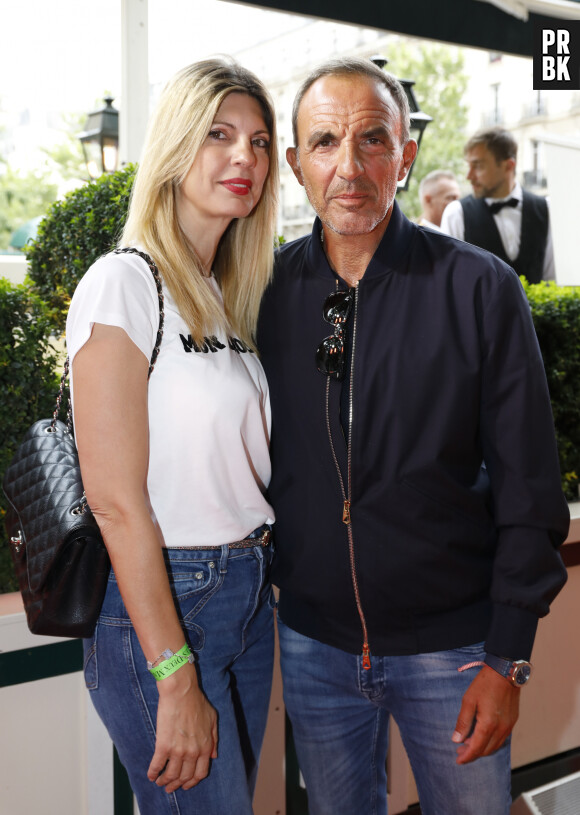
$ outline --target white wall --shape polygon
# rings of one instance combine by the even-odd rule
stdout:
[[[113,815],[112,756],[111,743],[103,726],[92,711],[81,672],[78,672],[0,688],[0,716],[2,737],[0,741],[0,814],[5,815],[30,815],[35,812],[44,815]],[[34,636],[28,631],[23,612],[1,614],[7,603],[16,601],[16,596],[7,595],[0,598],[0,651],[4,653],[36,648],[63,641],[57,638]],[[89,749],[93,760],[89,775],[87,756]],[[92,743],[89,747],[89,733]]]
[[[548,175],[550,180],[550,216],[554,244],[555,262],[557,281],[560,285],[580,285],[580,200],[571,181],[580,179],[580,135],[574,139],[565,139],[546,135],[542,137]]]
[[[8,279],[13,283],[18,284],[22,283],[26,274],[27,268],[27,263],[25,255],[0,255],[0,277],[4,277]]]

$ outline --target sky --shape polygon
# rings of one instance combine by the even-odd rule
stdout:
[[[105,92],[120,94],[121,76],[121,0],[0,0],[0,109],[33,107],[50,110],[90,111]],[[149,79],[152,84],[163,83],[180,68],[198,59],[218,53],[234,53],[275,33],[302,23],[299,17],[216,0],[149,0]]]

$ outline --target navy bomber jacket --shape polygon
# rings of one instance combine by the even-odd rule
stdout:
[[[567,577],[558,549],[568,532],[569,512],[562,493],[551,409],[542,361],[525,295],[514,271],[488,252],[411,223],[395,204],[387,230],[358,287],[352,378],[329,382],[329,424],[337,461],[332,458],[325,408],[327,377],[316,370],[315,351],[322,339],[334,332],[322,316],[322,303],[338,283],[320,244],[320,221],[315,222],[312,235],[284,245],[278,254],[273,280],[264,297],[257,341],[271,390],[273,476],[268,494],[276,512],[274,582],[280,589],[279,615],[287,625],[310,637],[352,653],[361,653],[362,637],[350,570],[347,529],[342,520],[343,501],[336,465],[348,479],[345,410],[352,399],[351,460],[351,518],[358,585],[373,655],[392,655],[444,650],[485,640],[488,652],[512,659],[530,658],[538,618],[543,616]]]

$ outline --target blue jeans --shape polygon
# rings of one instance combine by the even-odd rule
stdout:
[[[417,785],[423,815],[510,815],[510,750],[508,742],[492,755],[466,765],[456,765],[456,746],[451,740],[463,695],[479,667],[458,672],[459,667],[483,658],[483,644],[443,652],[389,657],[371,657],[371,670],[362,669],[362,656],[352,655],[299,634],[278,621],[285,703],[292,725],[299,764],[306,783],[310,815],[387,815],[386,757],[388,742],[388,718],[391,713],[399,727]]]
[[[142,815],[223,815],[232,811],[239,815],[252,815],[252,799],[259,757],[268,711],[273,663],[273,600],[268,577],[272,549],[256,547],[242,549],[165,550],[172,589],[180,611],[186,639],[195,654],[201,686],[217,712],[219,733],[218,758],[212,762],[209,776],[192,789],[169,794],[147,779],[146,773],[154,751],[158,694],[155,680],[146,667],[146,661],[122,601],[114,575],[110,577],[104,603],[94,636],[84,641],[85,657],[85,678],[92,700],[114,743],[126,769]]]

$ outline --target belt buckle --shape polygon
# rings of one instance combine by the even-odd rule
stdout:
[[[264,547],[268,545],[270,542],[272,533],[270,528],[267,528],[263,533],[260,539],[260,545],[264,546]]]

